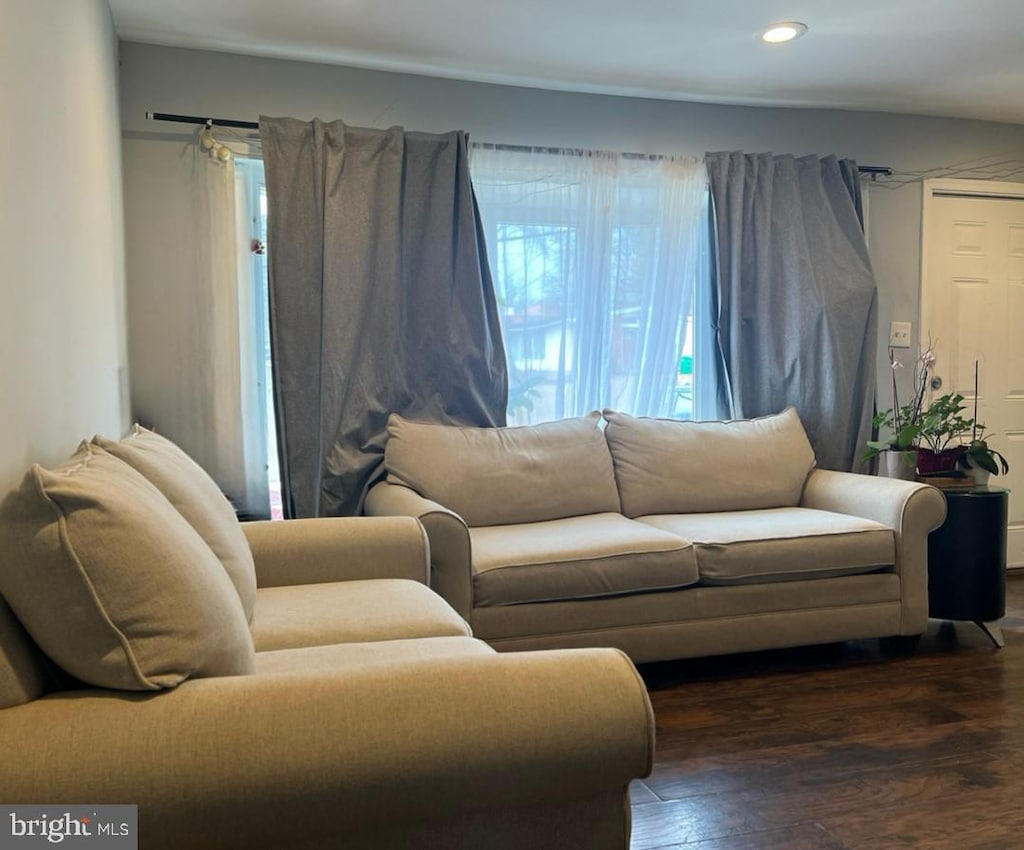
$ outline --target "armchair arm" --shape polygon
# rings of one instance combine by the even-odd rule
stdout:
[[[378,578],[406,578],[426,583],[429,563],[429,550],[424,530],[413,518],[388,518],[345,517],[250,522],[241,524],[254,558],[258,587],[267,587]]]
[[[189,680],[175,690],[153,695],[92,691],[59,694],[0,712],[0,736],[5,749],[0,769],[0,798],[10,803],[138,803],[141,846],[149,848],[276,847],[360,847],[375,830],[423,829],[483,813],[580,799],[625,788],[630,780],[650,773],[653,745],[653,719],[646,691],[631,662],[616,650],[599,649],[466,656],[368,668]]]
[[[370,490],[365,501],[366,514],[377,516],[400,515],[416,517],[422,524],[429,540],[431,567],[430,586],[444,598],[465,620],[469,621],[473,606],[471,541],[467,525],[459,515],[436,502],[426,499],[408,487],[381,481]]]
[[[801,502],[802,506],[848,514],[876,521],[894,530],[896,534],[896,570],[900,575],[903,600],[903,613],[900,634],[918,634],[924,630],[928,611],[927,584],[927,542],[929,533],[943,523],[946,513],[946,500],[939,490],[924,484],[838,471],[814,470],[808,478]]]

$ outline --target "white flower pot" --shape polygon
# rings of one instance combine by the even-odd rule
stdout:
[[[903,452],[891,450],[883,452],[884,462],[884,472],[887,477],[904,480],[914,480],[916,473],[916,451]]]
[[[977,466],[973,461],[970,456],[966,456],[967,471],[973,476],[976,486],[987,487],[989,483],[989,479],[991,475],[989,471]]]

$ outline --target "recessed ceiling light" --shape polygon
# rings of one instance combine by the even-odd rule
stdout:
[[[762,32],[761,37],[762,41],[771,44],[776,44],[791,41],[803,35],[808,29],[807,25],[800,22],[792,21],[775,23],[771,25]]]

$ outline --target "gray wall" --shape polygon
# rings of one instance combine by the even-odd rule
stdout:
[[[31,462],[52,463],[70,455],[80,440],[98,432],[119,437],[127,425],[122,199],[116,76],[116,44],[106,0],[17,0],[5,3],[0,38],[0,110],[6,125],[0,144],[0,472],[0,495],[17,482]]]
[[[167,139],[190,132],[178,126],[144,120],[146,110],[254,120],[261,114],[344,120],[360,126],[402,125],[422,131],[468,130],[477,141],[588,147],[644,152],[691,153],[727,149],[784,153],[830,153],[907,172],[942,167],[993,153],[1024,149],[1024,126],[877,113],[727,106],[546,91],[218,53],[124,43],[121,50],[122,125],[126,133],[126,149],[167,145],[165,160],[176,146]],[[897,190],[869,186],[869,239],[880,290],[880,376],[887,376],[885,346],[890,319],[913,320],[916,346],[918,302],[921,187],[917,183]],[[153,167],[152,157],[128,155],[126,183],[147,180],[138,168]],[[128,225],[129,245],[153,224],[133,215]],[[138,283],[130,273],[130,287]]]

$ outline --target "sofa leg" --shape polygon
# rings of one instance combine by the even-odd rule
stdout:
[[[895,635],[880,639],[880,643],[883,654],[899,656],[912,654],[917,648],[923,635],[919,634],[914,635]]]

